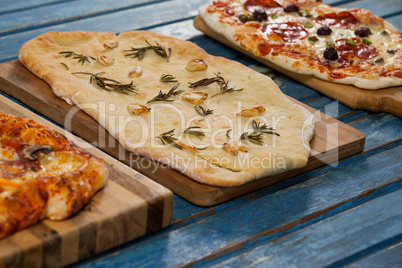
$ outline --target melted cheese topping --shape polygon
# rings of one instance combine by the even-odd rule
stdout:
[[[85,168],[87,164],[87,160],[81,156],[75,154],[71,152],[51,152],[45,155],[40,155],[38,160],[41,167],[40,169],[36,171],[31,169],[27,170],[24,175],[13,178],[10,181],[17,183],[24,183],[37,177],[38,176],[59,176],[66,173],[70,172],[79,171]],[[3,148],[3,146],[0,150],[0,160],[18,160],[18,157],[15,151],[11,148]],[[9,196],[16,191],[19,187],[7,186],[1,186],[0,182],[0,187],[3,189],[0,193],[0,198],[4,198],[7,196]],[[0,168],[6,168],[10,172],[15,173],[19,172],[21,168],[16,167],[12,166],[11,167],[4,164],[0,164]]]
[[[300,44],[304,48],[313,48],[308,50],[295,50],[312,57],[316,57],[322,62],[328,61],[323,56],[324,51],[327,46],[327,43],[335,43],[335,40],[355,38],[354,29],[346,29],[334,27],[329,27],[332,29],[332,33],[327,36],[323,36],[317,35],[317,29],[324,26],[314,21],[314,19],[321,14],[333,12],[337,13],[344,9],[329,7],[326,5],[319,5],[308,12],[314,17],[311,19],[300,16],[296,12],[291,13],[279,14],[276,17],[268,16],[267,21],[261,22],[261,26],[267,23],[275,23],[296,22],[303,26],[308,22],[312,28],[304,27],[309,33],[308,37],[316,36],[319,40],[316,42],[311,42],[306,38],[298,41],[293,44]],[[372,65],[370,64],[375,64],[375,59],[383,58],[384,62],[381,66],[399,68],[401,63],[400,57],[398,58],[396,53],[388,53],[387,50],[400,51],[402,50],[402,44],[398,38],[383,34],[382,33],[384,29],[376,25],[368,25],[361,23],[359,26],[369,28],[372,34],[365,38],[370,41],[372,46],[376,48],[379,54],[375,57],[371,59],[361,59],[357,57],[353,59],[364,64],[360,66],[364,69],[370,69]],[[242,1],[236,2],[229,1],[228,5],[237,17],[243,14],[250,14],[244,7]],[[260,28],[257,33],[270,43],[275,43],[275,40],[270,40]],[[336,61],[330,64],[335,67],[339,65]],[[301,9],[301,13],[305,13],[305,10]],[[276,42],[276,44],[281,44],[284,42]],[[360,40],[364,39],[358,36]]]

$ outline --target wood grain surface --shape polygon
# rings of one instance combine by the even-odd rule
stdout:
[[[0,267],[58,267],[70,264],[97,254],[169,225],[173,207],[173,194],[169,190],[147,178],[141,174],[111,157],[98,149],[81,140],[80,145],[86,145],[85,149],[94,155],[104,159],[109,167],[110,179],[104,188],[93,197],[90,203],[86,206],[76,215],[69,219],[62,221],[56,221],[46,220],[0,240]],[[14,115],[29,117],[44,125],[65,135],[65,131],[3,96],[0,96],[0,111]]]
[[[316,123],[315,135],[311,143],[312,150],[308,164],[304,168],[293,170],[280,174],[263,178],[237,187],[216,187],[199,183],[174,170],[168,168],[158,163],[131,153],[123,149],[96,121],[81,110],[77,110],[72,118],[67,118],[67,122],[71,120],[71,131],[88,141],[95,144],[103,150],[166,187],[192,203],[202,206],[209,206],[217,204],[281,181],[324,165],[355,154],[363,150],[365,138],[363,133],[296,100],[289,98],[293,101],[301,105],[314,114]],[[66,127],[66,115],[74,108],[55,96],[47,83],[33,75],[17,60],[0,64],[0,89],[53,120]]]
[[[70,268],[116,267],[122,268],[143,267],[312,267],[399,267],[402,262],[402,220],[400,212],[402,181],[402,119],[388,113],[375,113],[363,110],[354,110],[245,55],[209,37],[193,27],[193,19],[199,6],[206,4],[207,0],[140,0],[136,1],[82,0],[69,1],[65,0],[2,0],[0,8],[0,63],[16,60],[18,51],[23,43],[45,32],[83,30],[120,32],[134,30],[148,30],[185,40],[192,41],[212,55],[221,56],[241,63],[272,78],[284,93],[366,134],[364,151],[331,165],[327,165],[212,207],[196,206],[175,194],[171,226],[74,264]],[[363,8],[371,11],[402,29],[402,6],[400,0],[323,0],[324,3],[343,8]],[[36,240],[26,241],[37,236],[25,233],[19,237],[28,249]],[[14,250],[8,245],[0,245],[0,251]],[[41,254],[42,248],[32,248],[32,255]],[[93,229],[87,228],[88,236],[94,235]],[[17,102],[14,98],[0,91],[3,95]],[[37,263],[31,258],[32,266]]]
[[[386,112],[402,118],[402,87],[392,87],[374,91],[361,89],[351,85],[347,85],[328,82],[310,75],[305,75],[292,72],[285,69],[261,57],[255,55],[247,50],[237,46],[227,40],[224,36],[217,33],[206,25],[202,19],[198,16],[194,18],[194,26],[199,30],[220,42],[236,50],[241,52],[254,59],[266,65],[271,68],[276,70],[333,99],[336,100],[349,107],[356,110],[366,110],[376,112]]]

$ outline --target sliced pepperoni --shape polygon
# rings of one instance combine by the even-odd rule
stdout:
[[[265,56],[269,54],[271,50],[271,46],[270,46],[267,44],[263,43],[259,43],[258,45],[258,49],[263,56]]]
[[[222,2],[214,2],[214,6],[217,8],[218,8],[224,12],[225,13],[229,15],[233,15],[235,14],[234,12],[226,3]]]
[[[328,26],[340,28],[350,29],[355,28],[359,25],[359,21],[349,12],[345,11],[338,13],[330,13],[317,16],[315,19],[316,22],[324,26]]]
[[[285,46],[283,45],[276,45],[268,44],[264,42],[262,42],[258,44],[258,49],[263,56],[265,56],[269,54],[272,50],[275,51],[279,50]]]
[[[267,35],[276,35],[280,37],[286,42],[295,42],[302,39],[306,38],[308,36],[308,32],[306,31],[304,27],[303,27],[297,23],[293,22],[287,22],[283,23],[275,23],[265,24],[262,29]]]
[[[247,0],[244,5],[245,9],[251,12],[252,13],[256,10],[262,10],[266,11],[267,14],[273,14],[278,12],[282,10],[282,6],[274,0]]]
[[[401,69],[397,69],[397,70],[388,71],[381,74],[381,76],[386,77],[395,77],[402,78],[402,71]]]
[[[354,40],[351,42],[346,40],[348,39],[340,39],[335,41],[336,50],[338,51],[340,57],[346,59],[346,58],[350,58],[356,56],[362,59],[370,59],[375,57],[378,56],[378,52],[376,48],[375,47],[371,45],[367,45],[361,42],[359,38],[353,38],[348,40]],[[355,45],[351,45],[350,43],[355,43]]]

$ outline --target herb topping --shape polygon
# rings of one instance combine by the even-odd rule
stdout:
[[[146,103],[148,103],[158,101],[166,101],[171,102],[175,100],[176,99],[169,99],[170,97],[175,96],[180,94],[185,91],[183,90],[176,90],[180,84],[178,82],[175,86],[166,93],[164,93],[160,90],[159,94],[155,97]]]
[[[177,82],[179,81],[172,75],[168,74],[163,74],[160,78],[160,80],[159,81],[164,83]]]
[[[201,139],[205,137],[205,133],[202,131],[196,129],[200,129],[202,127],[196,126],[191,126],[187,128],[184,132],[186,134],[192,135],[196,136]]]
[[[136,93],[136,87],[134,86],[132,81],[128,84],[123,84],[118,81],[109,78],[103,77],[100,76],[104,74],[104,72],[97,73],[95,74],[87,72],[76,72],[71,74],[73,74],[73,75],[77,74],[81,74],[90,75],[90,83],[94,82],[101,88],[108,91],[113,91],[113,90],[120,93],[127,94],[130,92],[132,92]]]
[[[211,114],[213,114],[213,110],[203,108],[202,106],[196,106],[194,107],[197,112],[201,115],[204,116]]]
[[[78,59],[78,62],[82,64],[82,65],[86,62],[91,63],[89,59],[95,60],[97,59],[91,56],[85,56],[82,54],[78,54],[73,51],[63,51],[58,53],[64,55],[64,57],[72,57],[74,59]]]
[[[254,120],[252,122],[253,131],[258,132],[266,134],[272,134],[278,136],[280,136],[280,134],[276,132],[274,128],[270,127],[268,127],[265,123],[261,125]]]
[[[242,88],[240,89],[236,89],[232,87],[230,89],[228,86],[229,81],[225,81],[225,79],[221,76],[220,75],[219,71],[216,75],[215,73],[215,77],[209,78],[205,78],[200,80],[193,83],[189,82],[189,87],[194,89],[198,87],[205,86],[207,86],[211,84],[216,83],[218,84],[220,88],[220,92],[212,96],[211,98],[216,96],[220,94],[223,94],[238,91],[244,90]]]
[[[184,147],[177,142],[178,139],[174,137],[174,130],[176,129],[173,129],[169,131],[163,133],[156,137],[159,138],[164,145],[169,144],[170,144],[179,149],[182,150]]]
[[[168,63],[171,53],[171,48],[166,49],[162,46],[156,42],[156,45],[151,45],[146,39],[145,42],[149,45],[147,46],[136,48],[133,47],[129,50],[123,50],[127,52],[129,52],[124,56],[129,57],[137,58],[139,60],[143,59],[147,50],[153,50],[156,54],[165,59],[166,59]]]

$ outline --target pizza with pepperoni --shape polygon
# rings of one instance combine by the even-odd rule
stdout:
[[[322,3],[309,0],[223,0],[221,1],[210,1],[207,5],[200,8],[200,16],[208,26],[234,44],[287,70],[302,74],[311,75],[332,82],[353,85],[360,88],[371,90],[402,85],[402,35],[394,26],[368,11],[360,8],[348,9],[336,8]]]
[[[103,160],[96,158],[75,145],[61,134],[51,130],[31,119],[9,115],[0,112],[0,238],[37,223],[46,218],[53,220],[61,220],[69,217],[78,212],[105,183],[108,176],[108,170]]]

